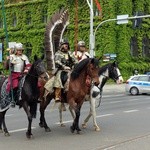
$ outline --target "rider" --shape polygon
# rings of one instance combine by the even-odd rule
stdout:
[[[11,94],[10,91],[11,87],[13,90],[13,95],[15,96],[17,95],[17,91],[19,82],[19,79],[22,75],[23,74],[27,73],[31,66],[30,61],[29,63],[28,57],[24,54],[23,53],[24,47],[23,49],[23,44],[21,43],[16,43],[14,49],[15,47],[14,52],[14,54],[10,55],[10,67],[11,73],[8,78],[8,83],[6,88],[7,92]],[[12,107],[16,106],[15,105],[13,98],[12,101]]]
[[[58,50],[55,54],[55,63],[57,70],[58,68],[56,75],[54,84],[55,92],[55,102],[60,102],[61,100],[61,90],[64,88],[62,84],[60,76],[62,71],[69,72],[71,71],[73,65],[77,63],[77,61],[75,57],[73,56],[69,50],[70,50],[69,43],[67,40],[63,39],[62,40],[60,43],[60,50]]]
[[[79,62],[84,59],[86,58],[90,58],[91,57],[89,53],[87,51],[87,47],[86,49],[85,42],[83,41],[79,41],[77,47],[77,52],[73,52],[73,55],[77,58]]]

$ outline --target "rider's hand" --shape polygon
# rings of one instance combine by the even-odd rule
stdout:
[[[66,67],[65,65],[64,70],[71,70],[71,68],[67,66]]]
[[[26,68],[23,73],[26,74],[28,73],[28,70]]]

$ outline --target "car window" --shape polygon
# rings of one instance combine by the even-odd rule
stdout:
[[[149,77],[147,76],[140,76],[138,80],[141,81],[149,81]]]
[[[134,80],[137,81],[139,77],[137,76],[134,77],[130,80]]]

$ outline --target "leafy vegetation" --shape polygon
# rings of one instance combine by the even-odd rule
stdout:
[[[46,21],[45,17],[48,21],[54,12],[63,7],[69,8],[70,18],[70,24],[66,30],[65,35],[69,40],[72,51],[74,48],[75,22],[75,0],[56,0],[58,1],[50,0],[36,0],[32,1],[28,0],[5,0],[5,8],[9,40],[10,41],[22,42],[26,47],[26,53],[30,55],[30,60],[32,60],[34,54],[42,55],[44,52],[44,36]],[[132,70],[136,68],[141,73],[145,72],[146,70],[149,71],[150,65],[150,56],[143,57],[143,44],[142,42],[145,35],[148,37],[150,44],[150,31],[149,33],[150,19],[148,18],[144,18],[141,27],[137,28],[133,28],[133,21],[129,20],[128,24],[117,25],[115,21],[105,23],[97,30],[96,35],[95,51],[97,56],[99,57],[106,53],[116,53],[117,57],[116,60],[121,64],[119,65],[124,77],[127,78],[132,74]],[[139,11],[145,14],[150,14],[150,5],[149,0],[99,0],[102,8],[102,16],[94,16],[94,30],[99,23],[105,20],[110,19],[116,18],[117,15],[128,14],[132,16]],[[88,48],[89,43],[90,25],[90,15],[89,8],[87,4],[86,0],[78,0],[78,40],[84,40]],[[137,51],[138,55],[135,57],[131,55],[131,39],[133,36],[137,38]],[[1,40],[5,39],[5,33],[3,28],[0,28],[0,38]],[[94,7],[94,15],[97,10],[96,5]],[[3,18],[2,13],[0,13],[0,22],[2,19]],[[6,50],[6,44],[4,40],[5,48]],[[15,25],[15,18],[17,23]],[[149,54],[150,52],[150,46],[149,48]],[[4,50],[4,56],[6,53]]]

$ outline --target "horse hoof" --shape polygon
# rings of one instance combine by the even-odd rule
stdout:
[[[49,127],[45,129],[45,132],[51,132],[51,129]]]
[[[85,128],[87,127],[85,123],[83,125],[82,123],[82,128],[86,129]]]
[[[8,133],[4,133],[4,135],[8,137],[9,136],[11,135],[7,132]]]
[[[42,129],[44,127],[43,123],[39,123],[39,125]]]
[[[63,123],[59,126],[64,127],[65,127],[65,123],[64,125]]]
[[[71,126],[70,129],[70,130],[73,134],[75,130],[73,126]]]
[[[33,138],[33,135],[28,133],[27,131],[26,134],[27,139],[29,139]]]
[[[95,127],[95,131],[100,131],[100,128],[99,127]]]
[[[99,126],[95,125],[97,126],[94,126],[95,131],[100,131],[100,130]]]

